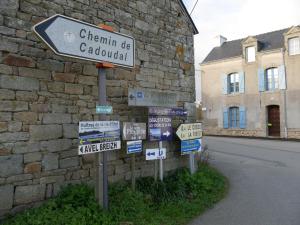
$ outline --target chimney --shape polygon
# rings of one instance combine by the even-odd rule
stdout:
[[[223,35],[217,35],[215,38],[215,42],[214,40],[215,44],[215,47],[219,47],[222,46],[223,43],[227,41],[227,38],[222,36]]]

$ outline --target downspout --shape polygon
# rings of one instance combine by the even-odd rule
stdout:
[[[287,80],[287,78],[285,62],[284,50],[285,49],[281,48],[282,60],[282,64],[284,67],[285,81],[286,85],[285,89],[282,89],[281,91],[283,95],[283,100],[284,116],[284,122],[285,120],[284,127],[284,136],[287,140],[288,136],[288,132],[287,117],[287,113],[286,96]]]

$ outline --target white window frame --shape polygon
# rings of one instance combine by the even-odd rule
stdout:
[[[300,54],[300,37],[294,37],[289,39],[288,38],[288,43],[289,55],[296,55]]]
[[[245,48],[246,55],[246,59],[248,63],[255,62],[256,60],[256,55],[255,46],[250,46]]]
[[[272,67],[265,70],[265,80],[266,84],[265,86],[267,91],[273,91],[279,89],[279,71],[277,67]]]
[[[240,87],[240,77],[239,73],[232,73],[228,75],[227,79],[228,93],[231,94],[235,93],[239,93]],[[233,90],[231,90],[231,86],[233,85]]]

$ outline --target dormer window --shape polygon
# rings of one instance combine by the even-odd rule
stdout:
[[[300,54],[300,37],[294,37],[296,38],[292,38],[288,39],[288,45],[289,51],[289,55],[295,55]]]
[[[246,47],[246,59],[248,63],[253,62],[255,62],[255,47],[253,46],[249,47]]]

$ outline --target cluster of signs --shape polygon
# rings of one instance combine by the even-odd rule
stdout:
[[[120,149],[121,147],[121,130],[119,121],[83,121],[79,123],[79,155],[106,151]],[[172,117],[175,116],[186,116],[186,111],[181,108],[171,108],[149,107],[148,130],[148,139],[151,141],[169,141],[173,140]],[[176,133],[181,141],[181,150],[182,154],[186,154],[193,152],[201,151],[201,146],[202,128],[201,123],[193,123],[189,124],[181,124]],[[124,122],[122,132],[122,139],[127,142],[127,153],[130,154],[142,152],[142,140],[147,139],[147,128],[146,123]],[[146,159],[149,160],[166,158],[166,149],[162,148],[158,149],[146,149]]]

